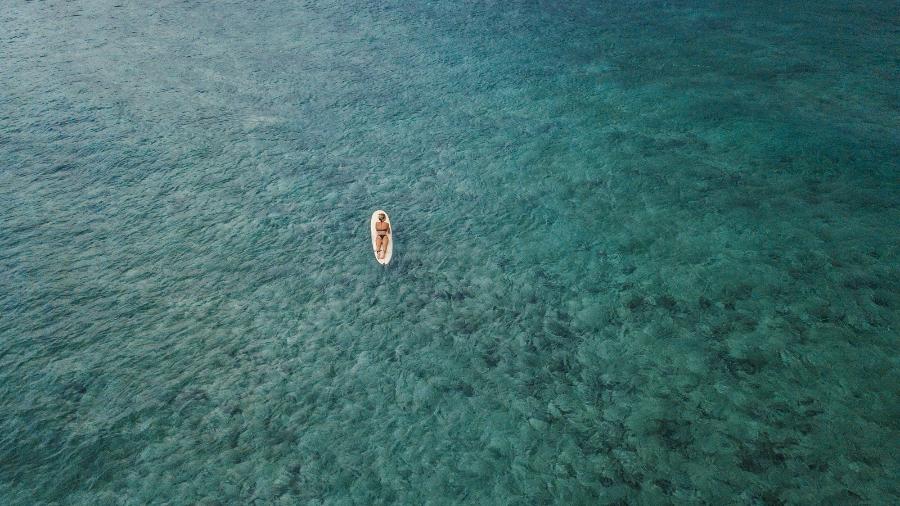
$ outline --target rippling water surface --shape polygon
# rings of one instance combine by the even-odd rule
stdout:
[[[816,2],[198,2],[98,0],[29,2],[10,0],[0,10],[0,496],[2,504],[278,503],[343,504],[429,503],[564,504],[896,504],[898,500],[900,269],[900,129],[897,2]],[[386,270],[373,261],[367,219],[376,208],[387,209],[395,225],[395,258]]]

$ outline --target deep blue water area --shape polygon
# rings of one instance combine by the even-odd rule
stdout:
[[[900,504],[900,4],[896,1],[762,2],[758,1],[482,2],[7,0],[0,5],[0,504],[884,504]],[[378,207],[390,212],[395,232],[394,260],[385,269],[374,262],[367,220]]]

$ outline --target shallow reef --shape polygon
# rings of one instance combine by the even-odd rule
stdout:
[[[896,2],[525,2],[239,2],[132,4],[87,0],[80,2],[14,2],[0,14],[0,326],[0,503],[7,504],[895,504],[900,503],[897,335],[900,324],[900,140]],[[386,270],[372,259],[367,220],[375,208],[387,209],[395,226],[395,258]]]

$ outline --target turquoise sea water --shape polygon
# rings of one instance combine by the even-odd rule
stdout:
[[[900,500],[900,358],[900,254],[900,37],[898,2],[328,2],[10,1],[0,9],[0,504],[35,504],[897,504]],[[370,251],[368,218],[379,207],[391,213],[396,241],[393,263],[381,269]]]

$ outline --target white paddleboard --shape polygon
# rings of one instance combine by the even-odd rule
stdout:
[[[378,210],[373,213],[370,222],[370,226],[373,251],[375,253],[376,259],[381,265],[387,265],[391,259],[394,246],[393,229],[392,224],[390,227],[390,231],[387,236],[389,238],[387,249],[383,258],[379,258],[376,249],[377,233],[375,224],[378,222],[378,215],[384,213],[386,217],[384,221],[390,224],[390,218],[384,210]]]

